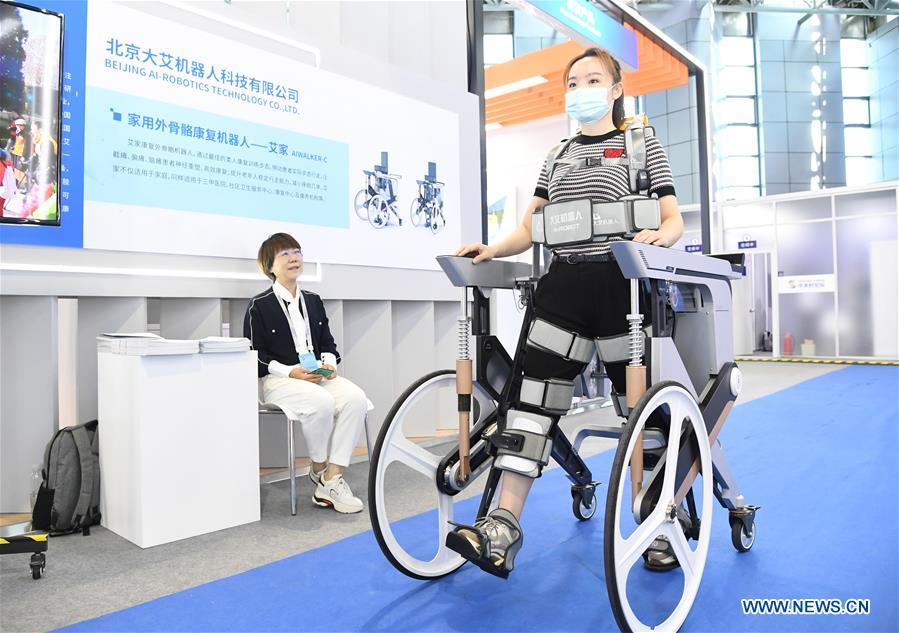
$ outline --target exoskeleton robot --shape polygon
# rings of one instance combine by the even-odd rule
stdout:
[[[571,482],[572,508],[576,519],[588,521],[597,510],[597,480],[578,452],[585,439],[595,437],[618,440],[606,490],[603,555],[606,588],[616,621],[623,631],[679,629],[689,613],[701,581],[710,541],[714,497],[728,511],[732,544],[745,553],[754,545],[756,506],[746,504],[734,480],[718,436],[742,388],[742,373],[733,361],[731,323],[731,281],[742,276],[742,263],[736,259],[688,253],[626,240],[611,243],[611,251],[632,292],[626,335],[594,340],[535,317],[532,298],[542,272],[542,248],[630,235],[659,225],[658,200],[635,198],[607,204],[585,200],[547,205],[533,215],[534,264],[494,260],[473,265],[468,257],[438,257],[441,267],[455,286],[463,289],[456,370],[437,371],[419,378],[401,395],[387,415],[372,454],[369,484],[369,509],[375,536],[385,556],[401,572],[417,579],[435,579],[455,572],[467,561],[446,544],[454,525],[483,517],[496,505],[502,472],[533,467],[537,474],[552,460],[564,470]],[[560,379],[538,380],[522,373],[527,349],[537,349],[586,364],[595,352],[603,362],[628,361],[626,394],[611,393],[617,417],[601,411],[602,398],[572,403],[574,383]],[[522,327],[512,356],[488,329],[487,304],[492,289],[516,289],[524,306]],[[670,545],[678,565],[665,574],[647,570],[643,561],[660,540]],[[413,484],[433,492],[433,505],[413,508],[408,502]],[[495,568],[487,556],[473,563],[495,575],[508,577],[509,568]],[[476,353],[474,364],[469,349],[473,329]],[[477,508],[463,500],[480,494]],[[428,509],[424,519],[407,516]],[[651,317],[645,328],[642,310]]]
[[[444,183],[437,181],[436,176],[436,163],[428,162],[428,173],[423,180],[416,180],[419,189],[417,198],[412,201],[410,212],[411,219],[414,226],[424,226],[435,234],[445,227],[446,221],[443,210],[443,191]]]
[[[398,182],[402,177],[397,174],[390,174],[388,170],[388,152],[381,152],[381,163],[374,166],[373,171],[363,170],[365,177],[365,186],[356,193],[354,200],[354,206],[357,216],[362,220],[366,220],[375,228],[383,228],[394,222],[398,225],[402,226],[402,220],[397,209]]]

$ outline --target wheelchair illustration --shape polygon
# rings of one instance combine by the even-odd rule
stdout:
[[[428,162],[428,173],[423,180],[417,180],[418,188],[418,197],[412,201],[410,212],[411,219],[414,226],[424,226],[429,229],[435,234],[444,228],[446,224],[443,208],[443,191],[444,183],[437,181],[436,176],[436,163]]]
[[[388,152],[381,152],[381,164],[375,165],[373,171],[363,170],[365,177],[365,186],[356,193],[354,200],[354,206],[357,216],[362,220],[366,220],[375,228],[383,228],[394,222],[398,225],[402,226],[402,220],[397,209],[397,198],[398,182],[402,177],[397,174],[389,174],[388,169]]]
[[[445,545],[453,523],[485,516],[497,504],[501,470],[493,467],[499,448],[510,440],[503,423],[511,401],[528,395],[545,406],[560,409],[561,420],[550,430],[551,456],[571,481],[572,512],[579,521],[591,520],[599,504],[599,484],[578,452],[586,438],[617,440],[605,501],[603,564],[608,596],[617,624],[623,631],[680,629],[689,614],[701,581],[710,541],[714,497],[728,512],[732,545],[740,552],[751,550],[756,538],[755,516],[758,506],[746,504],[732,474],[718,435],[742,387],[742,373],[733,361],[731,325],[731,281],[743,275],[738,257],[705,256],[629,241],[617,241],[611,247],[613,258],[631,285],[631,311],[625,345],[629,371],[645,375],[644,389],[631,393],[631,375],[626,394],[611,393],[617,417],[602,407],[605,398],[583,399],[571,406],[573,384],[551,378],[541,385],[523,375],[523,357],[534,338],[533,297],[541,268],[540,245],[534,245],[534,264],[495,260],[473,265],[468,257],[438,256],[438,262],[453,284],[463,290],[456,369],[437,371],[419,378],[395,401],[381,429],[371,458],[368,505],[376,539],[387,560],[399,571],[415,579],[434,580],[457,571],[467,561]],[[512,357],[488,328],[488,294],[496,288],[517,290],[524,305],[523,325]],[[678,560],[674,570],[664,573],[648,570],[643,560],[661,536]],[[433,502],[426,507],[410,507],[411,489],[428,493]],[[640,308],[641,290],[648,290],[651,325],[644,328]],[[595,341],[600,360],[609,356],[609,346],[623,341]],[[570,332],[570,350],[588,340]],[[474,366],[470,354],[472,329],[476,351]],[[480,496],[476,511],[464,499]]]

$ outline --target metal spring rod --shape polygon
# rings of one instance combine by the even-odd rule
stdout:
[[[457,317],[457,329],[458,333],[457,350],[457,360],[470,360],[470,344],[471,322],[469,314],[469,308],[467,288],[463,289],[462,304],[462,314]]]
[[[470,360],[470,331],[471,327],[470,320],[466,317],[460,315],[457,319],[458,336],[457,355],[458,360]]]
[[[456,362],[456,391],[458,399],[459,433],[459,467],[455,477],[459,485],[464,485],[470,478],[471,400],[472,394],[472,362],[470,358],[469,342],[471,327],[468,298],[468,289],[464,287],[462,297],[462,307],[461,314],[457,317],[458,335],[458,358]]]
[[[628,344],[630,359],[629,366],[637,366],[641,365],[641,361],[644,354],[644,338],[642,328],[642,322],[643,318],[639,311],[639,279],[630,279],[631,289],[631,311],[627,316],[629,327],[629,337]]]

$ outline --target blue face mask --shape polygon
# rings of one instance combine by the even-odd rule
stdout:
[[[566,93],[565,97],[566,113],[572,118],[581,123],[591,123],[597,121],[607,114],[609,110],[608,95],[608,87],[582,87]]]

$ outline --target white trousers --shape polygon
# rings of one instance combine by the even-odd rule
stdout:
[[[317,383],[269,374],[261,379],[262,402],[279,405],[291,418],[298,420],[309,451],[309,456],[314,462],[321,463],[327,462],[342,467],[348,466],[362,429],[367,411],[367,399],[365,393],[351,381],[340,376]]]

